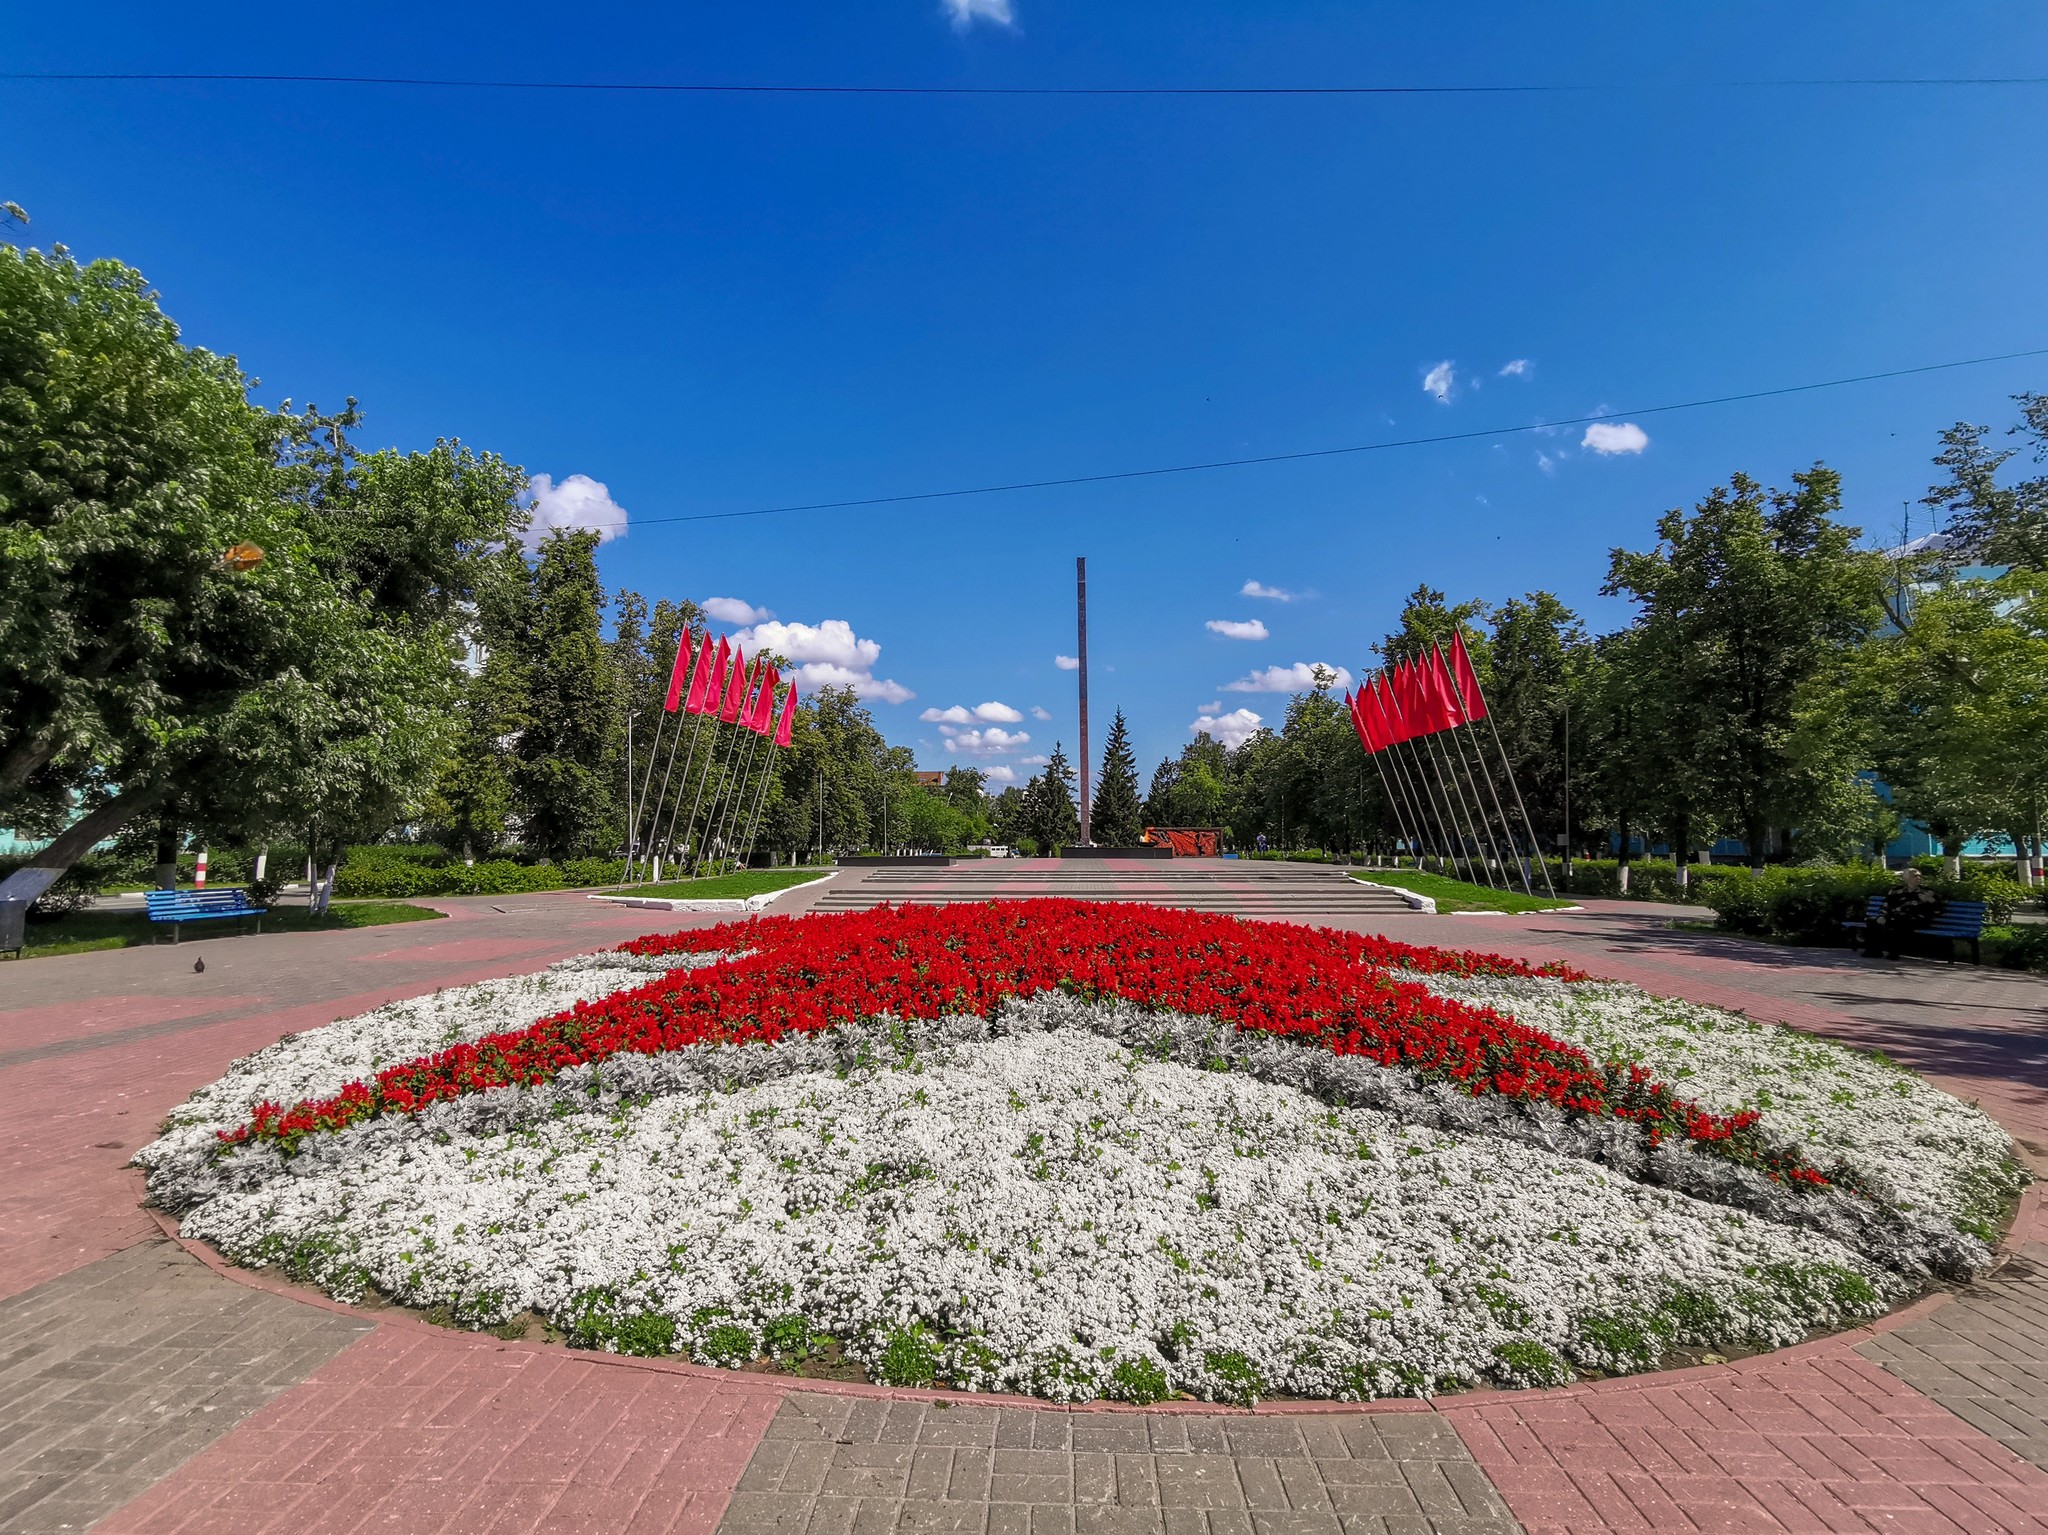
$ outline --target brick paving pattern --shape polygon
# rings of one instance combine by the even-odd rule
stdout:
[[[30,1535],[82,1528],[137,1496],[372,1328],[370,1323],[221,1281],[174,1243],[159,1239],[89,1265],[0,1302],[0,1530]]]
[[[2048,1472],[2048,1246],[2032,1244],[1932,1316],[1883,1335],[1862,1346],[1858,1351],[2040,1469]]]
[[[780,1395],[740,1377],[690,1377],[546,1349],[409,1326],[380,1328],[96,1528],[96,1535],[339,1535],[342,1531],[498,1535],[537,1530],[612,1535],[711,1535],[734,1484],[774,1413]]]
[[[1521,1529],[1449,1423],[1428,1411],[1298,1417],[1200,1414],[1080,1412],[798,1393],[787,1396],[739,1483],[720,1526],[721,1535],[885,1535],[897,1531],[971,1532],[975,1535],[1507,1535]]]
[[[2048,1533],[2048,1476],[1843,1345],[1788,1359],[1767,1357],[1731,1369],[1695,1370],[1663,1383],[1653,1379],[1511,1396],[1469,1406],[1447,1397],[1439,1406],[1532,1535],[1614,1531],[1861,1532],[1907,1530],[1954,1535]]]

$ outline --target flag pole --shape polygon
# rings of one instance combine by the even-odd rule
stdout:
[[[779,759],[781,748],[775,741],[771,740],[753,810],[747,821],[747,830],[741,855],[741,865],[745,866],[750,859],[753,846],[759,830],[768,790],[774,780],[775,764]]]
[[[1379,759],[1379,755],[1386,747],[1374,748],[1360,727],[1360,722],[1366,715],[1365,688],[1362,684],[1354,711],[1354,726],[1382,784],[1383,794],[1394,822],[1398,838],[1407,842],[1418,871],[1422,868],[1420,844],[1407,829],[1407,823],[1412,818],[1407,808],[1397,801],[1386,767]]]
[[[1538,841],[1527,811],[1526,806],[1490,710],[1486,716],[1512,792],[1515,798],[1549,896],[1555,899],[1555,889],[1552,883],[1545,856]]]
[[[756,749],[756,733],[747,720],[754,711],[754,700],[750,697],[743,706],[740,727],[747,732],[748,739],[741,743],[743,753],[739,774],[735,783],[733,796],[723,818],[713,817],[718,822],[717,839],[719,846],[729,845],[738,807],[744,804]],[[759,685],[765,686],[767,682],[765,666]]]
[[[645,814],[648,795],[654,776],[654,763],[659,760],[661,742],[670,712],[665,707],[659,715],[655,740],[650,748],[647,769],[633,813],[627,865],[627,879],[630,883],[634,856],[640,845],[640,827]],[[690,644],[690,632],[686,623],[681,629],[678,640],[679,654]],[[659,805],[657,801],[657,820],[659,813]]]
[[[1435,738],[1440,732],[1432,731],[1425,739],[1433,759],[1437,762],[1441,779],[1448,784],[1446,798],[1452,809],[1454,825],[1460,812],[1463,816],[1462,837],[1468,840],[1477,857],[1478,867],[1482,878],[1489,888],[1496,887],[1484,844],[1475,832],[1471,809],[1449,755]],[[1466,861],[1468,870],[1474,861],[1469,854]]]
[[[1390,678],[1386,685],[1386,696],[1392,700],[1394,708],[1404,730],[1409,732],[1402,743],[1408,748],[1408,764],[1412,777],[1427,797],[1436,824],[1440,849],[1450,857],[1439,856],[1440,872],[1447,872],[1464,862],[1467,878],[1470,883],[1470,866],[1450,834],[1441,796],[1425,767],[1427,759],[1419,743],[1420,731],[1410,730],[1403,700],[1396,694]]]
[[[1471,762],[1465,754],[1457,726],[1471,723],[1471,715],[1452,668],[1445,661],[1438,645],[1433,651],[1438,677],[1447,685],[1459,715],[1458,723],[1448,731],[1478,812],[1478,818],[1496,855],[1500,853],[1501,840],[1494,830],[1495,823],[1486,817],[1486,801],[1481,795]],[[1516,850],[1511,825],[1500,809],[1498,795],[1493,793],[1499,828],[1506,833],[1508,850],[1527,894],[1534,896],[1526,865]],[[1503,859],[1503,885],[1508,867]],[[1493,789],[1489,777],[1488,788]]]
[[[692,858],[692,869],[702,866],[704,849],[708,845],[710,832],[717,819],[717,809],[728,788],[741,743],[732,740],[726,749],[723,770],[720,774],[718,787],[711,799],[711,814],[706,823],[705,836]],[[751,663],[742,674],[741,703],[742,712],[753,685],[753,667]],[[697,806],[693,806],[691,819],[685,835],[693,835],[696,827]],[[722,723],[732,723],[739,727],[739,716],[730,722],[724,721],[722,711],[719,718]],[[701,787],[699,798],[701,804],[702,794]]]
[[[1445,827],[1443,814],[1434,789],[1424,772],[1413,735],[1405,735],[1393,745],[1409,749],[1406,758],[1397,750],[1389,751],[1418,805],[1426,807],[1429,816],[1421,822],[1426,838],[1429,833],[1429,820],[1434,819],[1436,854],[1440,873],[1447,873],[1455,864],[1455,851]],[[1384,716],[1405,731],[1407,727],[1405,714],[1383,669],[1380,685]]]

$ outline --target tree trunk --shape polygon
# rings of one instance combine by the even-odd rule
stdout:
[[[1943,850],[1947,866],[1947,875],[1952,880],[1959,880],[1961,876],[1962,853],[1966,844],[1966,838],[1960,837],[1943,838]]]
[[[156,845],[156,855],[154,876],[157,887],[161,889],[175,889],[177,881],[177,860],[179,837],[175,821],[167,814],[159,827]]]
[[[1681,899],[1689,887],[1690,816],[1682,813],[1675,817],[1671,838],[1675,877],[1675,887]]]
[[[1753,873],[1761,873],[1765,866],[1765,850],[1767,838],[1767,828],[1760,819],[1744,819],[1744,835],[1750,868]]]
[[[0,883],[0,899],[36,900],[88,851],[134,818],[156,808],[169,794],[168,784],[126,790],[69,827],[44,848],[31,855],[26,863]]]

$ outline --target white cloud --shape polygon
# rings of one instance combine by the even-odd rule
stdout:
[[[1453,362],[1447,359],[1437,364],[1425,374],[1422,385],[1423,389],[1441,403],[1447,403],[1454,388]]]
[[[749,650],[768,649],[796,664],[795,677],[807,692],[826,686],[851,687],[861,699],[897,704],[914,699],[916,693],[894,680],[874,677],[873,670],[881,651],[880,643],[858,637],[844,619],[827,619],[816,625],[772,621],[760,622],[733,635],[734,642]]]
[[[1011,766],[998,764],[982,769],[986,782],[991,784],[1012,785],[1017,782],[1017,773]]]
[[[1215,713],[1222,710],[1223,705],[1220,699],[1206,702],[1198,706],[1199,713]]]
[[[1054,662],[1056,668],[1067,671],[1075,671],[1079,669],[1080,663],[1077,657],[1062,655],[1055,655]]]
[[[1269,635],[1266,626],[1259,620],[1238,621],[1213,619],[1206,622],[1205,628],[1228,639],[1257,641],[1267,639]]]
[[[956,30],[966,30],[977,21],[985,21],[998,26],[1009,27],[1014,26],[1014,17],[1011,0],[943,0],[943,7]]]
[[[1580,445],[1604,456],[1642,453],[1650,441],[1643,429],[1632,423],[1615,423],[1595,422],[1587,427]]]
[[[583,474],[570,474],[557,485],[547,473],[531,475],[528,484],[531,520],[523,539],[529,547],[536,547],[554,530],[596,530],[602,543],[626,535],[628,513],[610,498],[607,486]]]
[[[1033,706],[1030,712],[1033,718],[1042,721],[1049,721],[1053,718],[1052,713],[1041,706]]]
[[[758,608],[741,599],[725,597],[709,597],[699,604],[708,617],[721,622],[746,625],[764,622],[774,618],[774,613],[764,607]]]
[[[971,755],[1001,755],[1019,751],[1031,742],[1029,733],[1007,731],[998,726],[971,729],[942,723],[939,733],[948,749]]]
[[[1524,358],[1518,358],[1508,362],[1498,370],[1498,377],[1527,377],[1532,367],[1531,360]]]
[[[1278,601],[1283,603],[1295,600],[1297,594],[1281,588],[1266,585],[1255,579],[1248,579],[1240,590],[1240,596]]]
[[[935,707],[926,708],[919,717],[926,722],[965,725],[973,722],[1016,723],[1024,718],[1021,712],[1001,702],[989,701],[973,707],[955,705],[942,710]]]
[[[1207,734],[1227,747],[1236,747],[1241,745],[1261,728],[1263,717],[1248,708],[1241,707],[1226,714],[1202,713],[1188,727],[1191,734]]]
[[[1556,470],[1557,460],[1546,452],[1539,450],[1536,456],[1537,465],[1547,475],[1554,474]]]
[[[1223,685],[1223,691],[1291,693],[1310,691],[1315,685],[1313,663],[1297,662],[1288,667],[1274,666],[1256,670],[1244,677]],[[1334,675],[1330,685],[1334,689],[1348,689],[1354,679],[1347,668],[1321,663],[1324,669]]]
[[[1049,756],[1042,754],[1037,754],[1024,757],[1020,759],[1020,764],[1026,766],[1046,766],[1049,762]]]

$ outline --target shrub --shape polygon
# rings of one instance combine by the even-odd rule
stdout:
[[[1628,898],[1664,902],[1703,901],[1703,891],[1710,883],[1746,875],[1746,870],[1724,865],[1698,864],[1688,865],[1689,890],[1682,892],[1678,887],[1676,866],[1668,860],[1631,860]],[[1559,892],[1601,898],[1622,899],[1617,859],[1574,859],[1570,877]]]
[[[411,855],[413,849],[351,848],[336,880],[339,893],[353,897],[397,898],[458,895],[508,895],[616,883],[623,879],[623,860],[596,858],[571,860],[563,864],[522,863],[500,857],[468,866],[452,860],[436,863],[423,856],[389,856],[394,852]]]
[[[1846,941],[1841,922],[1860,915],[1871,895],[1883,894],[1895,886],[1895,877],[1877,866],[1844,866],[1818,869],[1769,868],[1760,873],[1718,880],[1703,888],[1699,899],[1716,913],[1717,924],[1727,930],[1788,941],[1829,945]]]

